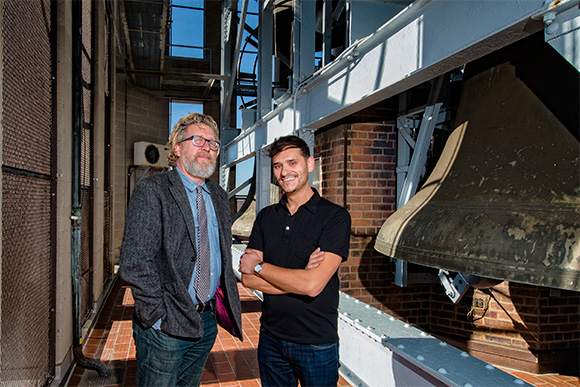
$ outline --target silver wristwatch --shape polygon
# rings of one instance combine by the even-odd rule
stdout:
[[[262,269],[263,262],[264,261],[260,262],[255,266],[254,271],[257,274],[259,274]]]

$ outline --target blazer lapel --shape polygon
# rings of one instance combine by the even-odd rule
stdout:
[[[222,201],[215,201],[220,196],[213,184],[213,182],[209,181],[211,182],[206,183],[209,190],[211,194],[212,202],[213,203],[217,218],[220,236],[220,243],[221,247],[227,246],[227,242],[224,246],[225,241],[224,236],[228,235],[224,229],[228,223],[227,224],[227,219],[224,218],[224,214],[227,213],[229,214],[229,208],[224,209]],[[221,256],[224,256],[223,251]]]
[[[191,207],[185,188],[177,171],[174,169],[168,172],[168,178],[171,184],[170,183],[169,189],[182,213],[184,217],[185,222],[194,250],[196,248],[195,225]]]

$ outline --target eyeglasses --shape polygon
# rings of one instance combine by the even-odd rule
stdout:
[[[203,137],[196,135],[194,135],[187,138],[180,142],[186,142],[184,141],[192,140],[192,142],[195,146],[199,147],[203,147],[207,142],[209,145],[210,150],[214,151],[218,151],[220,147],[220,142],[213,140],[209,140]]]

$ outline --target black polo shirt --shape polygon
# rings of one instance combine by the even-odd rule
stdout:
[[[349,249],[351,219],[347,210],[323,198],[315,191],[313,196],[291,216],[287,208],[286,196],[278,203],[267,207],[260,211],[253,226],[248,247],[263,252],[265,262],[281,267],[293,269],[304,269],[312,252],[318,247],[323,251],[336,254],[347,260]],[[337,327],[339,294],[338,270],[331,278],[321,293],[315,297],[292,294],[276,295],[264,294],[264,301],[262,307],[261,326],[278,339],[303,344],[330,344],[338,341]]]

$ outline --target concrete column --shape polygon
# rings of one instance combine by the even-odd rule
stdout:
[[[93,12],[95,12],[94,38],[94,84],[93,93],[94,115],[92,164],[93,162],[93,220],[92,224],[93,242],[93,292],[96,304],[93,309],[97,311],[102,302],[104,277],[108,274],[104,272],[104,207],[105,203],[104,196],[105,166],[105,135],[106,125],[105,120],[106,116],[105,107],[106,76],[107,56],[105,51],[107,35],[106,37],[105,19],[106,15],[105,2],[93,2]]]
[[[56,104],[57,142],[56,146],[57,160],[56,173],[57,177],[56,200],[56,232],[57,236],[56,251],[57,256],[55,289],[56,295],[56,317],[55,354],[56,374],[57,378],[65,373],[72,361],[72,355],[71,351],[73,338],[72,294],[71,273],[71,202],[72,168],[70,155],[72,151],[72,2],[65,0],[59,0],[57,4],[57,37],[56,48],[57,52],[56,87]]]

